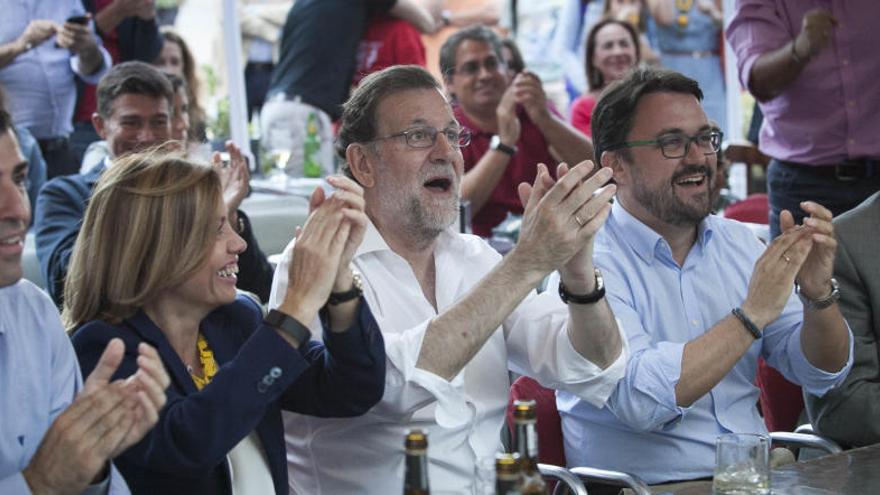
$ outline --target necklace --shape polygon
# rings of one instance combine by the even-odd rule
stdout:
[[[197,388],[200,390],[209,383],[217,372],[218,368],[217,364],[214,358],[213,353],[209,347],[207,341],[201,333],[198,334],[197,346],[199,353],[199,359],[204,375],[201,377],[196,374],[193,366],[186,363],[186,368]]]

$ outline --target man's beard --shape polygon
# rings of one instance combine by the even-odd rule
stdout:
[[[404,226],[409,233],[419,239],[426,240],[435,238],[444,230],[454,223],[459,214],[460,202],[458,195],[453,196],[454,200],[437,205],[428,206],[422,203],[417,195],[411,194],[405,201],[401,212],[404,216]]]
[[[634,177],[633,196],[643,207],[661,221],[668,224],[678,226],[695,226],[711,213],[712,204],[710,192],[713,188],[714,180],[714,172],[711,168],[704,165],[687,165],[674,174],[668,185],[652,189],[645,187],[638,177]],[[705,173],[707,183],[703,185],[704,191],[698,195],[690,202],[683,201],[675,192],[675,183],[680,177],[701,172]]]

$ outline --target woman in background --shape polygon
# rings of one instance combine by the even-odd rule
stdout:
[[[720,56],[723,17],[721,5],[721,0],[647,0],[651,15],[657,27],[657,44],[660,52],[661,64],[665,68],[679,72],[697,81],[704,95],[702,105],[709,119],[719,123],[723,131],[726,126],[726,107],[725,84]]]
[[[200,86],[196,72],[195,59],[182,37],[169,27],[163,27],[161,30],[164,41],[162,52],[152,64],[164,72],[176,75],[184,79],[188,92],[189,114],[189,140],[195,143],[203,143],[206,139],[206,118],[204,109],[200,106],[199,97]]]
[[[612,82],[621,78],[640,62],[640,46],[635,28],[627,22],[613,19],[605,19],[593,26],[587,38],[586,59],[586,72],[589,92],[575,100],[571,109],[572,125],[591,138],[591,113],[601,92]]]
[[[247,246],[228,223],[219,174],[213,168],[170,155],[148,152],[122,158],[103,174],[90,201],[74,251],[65,289],[64,323],[71,333],[82,370],[90,374],[108,341],[121,337],[127,350],[116,375],[127,376],[136,370],[140,341],[154,345],[171,377],[167,402],[154,429],[143,440],[114,460],[134,493],[241,494],[287,493],[288,487],[281,409],[323,417],[345,417],[363,414],[383,396],[385,358],[383,340],[366,303],[361,298],[348,263],[361,241],[366,223],[361,188],[345,178],[328,179],[338,190],[326,201],[320,188],[312,195],[310,220],[298,235],[289,277],[293,280],[282,304],[264,320],[259,304],[235,291],[238,256]],[[324,345],[311,340],[307,327],[322,310]],[[336,297],[335,304],[327,302],[332,290]]]
[[[639,42],[642,62],[651,65],[659,64],[660,60],[659,56],[653,49],[654,39],[650,36],[656,29],[647,7],[645,0],[605,0],[603,8],[603,19],[613,19],[627,22],[634,27],[639,35]]]

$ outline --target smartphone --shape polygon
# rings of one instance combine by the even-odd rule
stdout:
[[[78,24],[83,26],[88,25],[89,21],[89,17],[85,15],[78,15],[76,16],[72,16],[67,18],[65,22],[70,23]]]

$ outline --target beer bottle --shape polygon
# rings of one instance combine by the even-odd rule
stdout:
[[[521,472],[519,455],[516,453],[498,453],[496,456],[496,495],[521,495],[520,489],[521,483]]]
[[[548,494],[548,488],[538,469],[538,440],[536,428],[537,419],[536,414],[536,404],[534,400],[523,401],[517,400],[514,404],[514,410],[513,414],[515,427],[515,451],[519,454],[522,467],[523,484],[521,490],[522,495],[544,495]]]
[[[404,495],[429,495],[430,492],[428,480],[427,451],[427,435],[422,430],[414,429],[407,433],[405,441],[405,450],[406,454],[405,469],[403,492]]]

